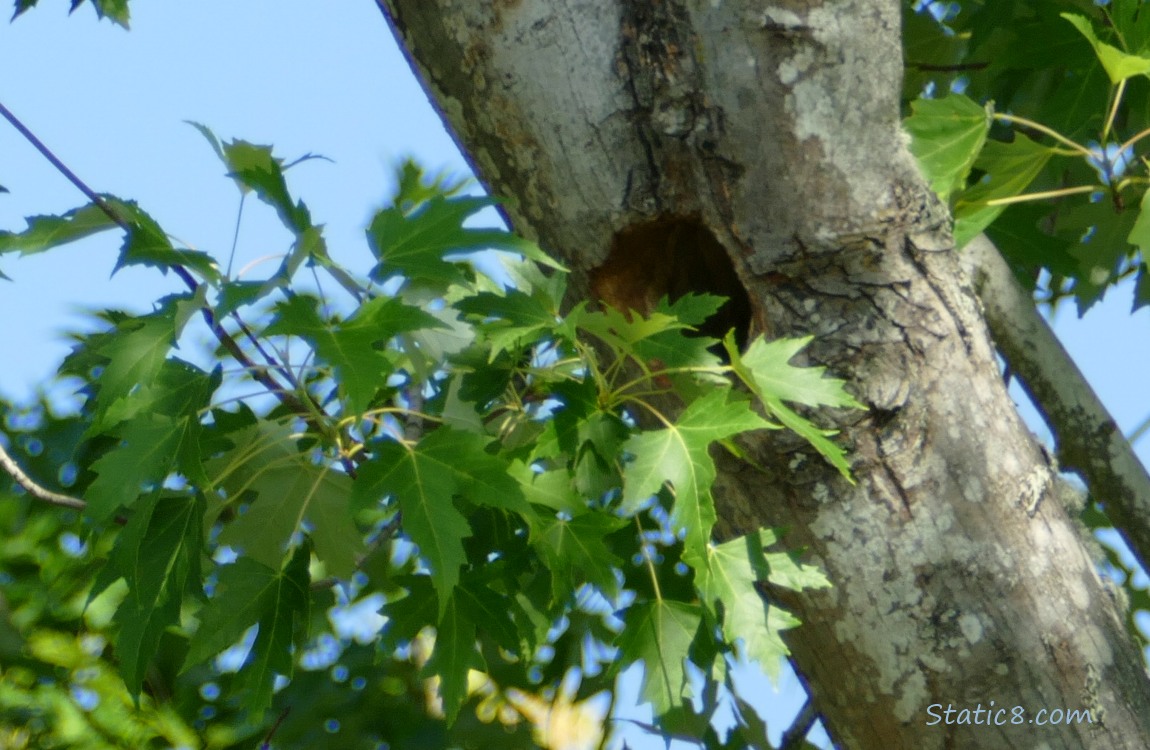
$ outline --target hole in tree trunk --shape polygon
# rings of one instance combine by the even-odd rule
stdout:
[[[718,311],[697,328],[696,335],[722,339],[732,328],[740,350],[745,346],[749,332],[752,310],[750,299],[722,245],[698,219],[687,217],[664,217],[629,226],[616,233],[608,259],[591,273],[592,291],[600,300],[624,312],[636,311],[648,316],[664,295],[672,302],[688,293],[720,295],[727,300]]]

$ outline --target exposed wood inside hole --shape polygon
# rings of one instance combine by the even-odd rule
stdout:
[[[697,328],[696,335],[722,338],[733,328],[740,349],[745,346],[749,332],[752,310],[750,299],[725,250],[711,232],[697,219],[689,217],[665,217],[627,227],[616,233],[608,259],[591,273],[592,292],[602,301],[624,312],[636,311],[648,316],[664,295],[672,302],[689,293],[718,295],[728,299],[720,309]]]

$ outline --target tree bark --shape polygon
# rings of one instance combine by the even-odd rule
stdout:
[[[835,583],[834,589],[785,600],[805,623],[789,634],[789,646],[835,741],[844,748],[1140,748],[1150,745],[1150,699],[1140,657],[1070,518],[1053,498],[1051,471],[1003,388],[985,325],[953,251],[948,217],[918,175],[898,125],[901,78],[900,4],[892,0],[845,0],[832,4],[731,0],[379,0],[415,68],[489,190],[508,199],[505,210],[515,228],[573,267],[573,299],[596,295],[609,304],[639,306],[669,290],[675,268],[690,262],[700,290],[716,289],[714,247],[747,294],[751,332],[771,337],[815,334],[808,358],[846,379],[869,411],[829,415],[850,450],[856,484],[850,485],[806,446],[773,434],[752,436],[745,446],[759,467],[725,458],[716,488],[720,536],[784,525],[790,548],[805,548]],[[1008,709],[1087,709],[1095,722],[1068,726],[932,724],[928,706],[987,707]]]

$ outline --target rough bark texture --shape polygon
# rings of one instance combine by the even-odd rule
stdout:
[[[717,270],[714,258],[689,275],[703,291],[736,277],[747,290],[752,332],[772,336],[817,334],[809,358],[847,379],[870,411],[833,415],[852,454],[857,485],[850,486],[806,447],[773,435],[756,436],[747,446],[767,472],[727,459],[717,487],[721,535],[782,524],[829,574],[836,588],[786,602],[806,623],[789,636],[794,655],[836,741],[844,748],[1141,748],[1150,745],[1150,700],[1139,654],[1126,637],[1121,618],[1061,506],[1042,500],[1052,494],[1050,470],[1003,389],[984,324],[952,251],[946,217],[918,177],[899,130],[900,8],[894,0],[764,3],[752,0],[379,0],[425,82],[489,189],[512,200],[506,211],[516,227],[575,268],[575,296],[595,293],[609,303],[638,306],[668,290],[682,274],[652,270],[662,242],[666,266],[688,262],[680,243],[721,247],[735,274]],[[1090,709],[1096,723],[1057,727],[929,725],[928,705],[987,706]]]

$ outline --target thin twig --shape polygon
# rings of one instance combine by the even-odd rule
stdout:
[[[126,231],[130,231],[130,225],[120,216],[111,207],[60,160],[56,157],[54,153],[9,110],[0,101],[0,114],[64,176],[115,223]]]
[[[817,708],[813,699],[808,697],[798,715],[792,724],[783,734],[779,746],[779,750],[797,750],[801,748],[818,716]]]
[[[134,227],[108,203],[73,172],[33,133],[8,109],[0,102],[0,114],[64,176],[114,223],[126,232],[131,233]],[[274,393],[285,406],[305,415],[309,413],[305,405],[292,393],[286,389],[267,373],[256,369],[254,363],[243,351],[236,340],[228,334],[219,323],[210,309],[204,305],[200,312],[213,335],[235,360],[251,372],[254,379]],[[172,264],[172,270],[193,293],[199,288],[199,284],[187,269],[180,265]]]
[[[86,502],[74,497],[54,492],[43,487],[26,475],[0,442],[0,465],[13,479],[18,484],[36,499],[58,506],[81,510],[86,508]]]
[[[282,710],[277,719],[264,738],[260,746],[261,750],[268,750],[271,746],[271,742],[278,729],[291,710],[291,706],[289,705]]]
[[[958,72],[982,70],[990,66],[988,62],[974,62],[951,64],[936,64],[920,62],[908,62],[907,66],[914,69],[925,72]]]

